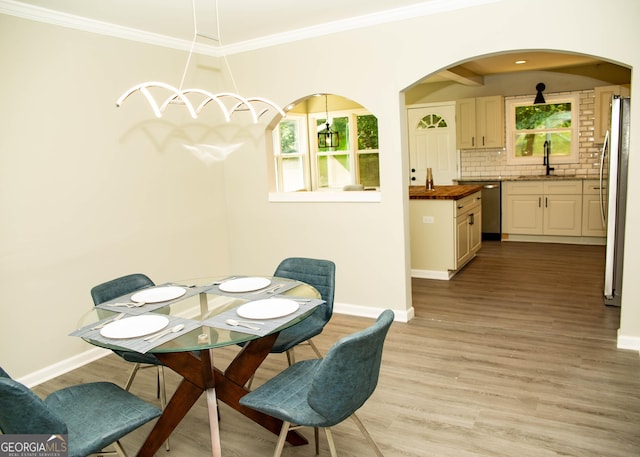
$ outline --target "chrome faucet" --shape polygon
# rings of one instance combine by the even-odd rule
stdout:
[[[543,145],[544,151],[544,158],[543,165],[546,165],[546,175],[550,175],[550,171],[552,171],[556,168],[550,166],[550,158],[551,144],[549,140],[546,140]]]

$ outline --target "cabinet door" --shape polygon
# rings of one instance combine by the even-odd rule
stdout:
[[[476,253],[480,249],[481,245],[482,237],[482,213],[479,205],[471,214],[471,219],[469,227],[470,235],[470,250],[472,255]]]
[[[534,235],[543,233],[543,220],[542,195],[513,195],[507,194],[504,200],[503,211],[503,222],[506,226],[505,233],[516,234],[525,234]]]
[[[476,147],[476,100],[475,98],[456,100],[456,129],[457,149],[470,149]]]
[[[501,96],[493,96],[489,97],[481,97],[476,99],[476,132],[477,136],[476,143],[476,147],[481,148],[486,148],[503,147],[505,135],[504,118],[504,98]]]
[[[628,88],[617,85],[612,86],[601,86],[595,88],[594,125],[594,143],[599,144],[605,143],[604,142],[606,131],[610,128],[611,114],[611,102],[613,95],[629,96],[630,92]]]
[[[600,202],[600,196],[597,194],[593,195],[585,194],[583,198],[582,232],[582,236],[587,236],[602,237],[606,236],[606,226],[602,220]]]
[[[582,195],[548,195],[544,197],[544,223],[543,234],[548,235],[575,236],[580,236],[582,231],[581,229],[582,219]]]
[[[461,265],[468,260],[468,258],[472,255],[470,242],[471,244],[470,236],[469,223],[470,213],[466,213],[456,218],[456,269],[460,268]]]

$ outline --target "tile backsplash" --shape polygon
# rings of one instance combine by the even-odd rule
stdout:
[[[554,164],[553,175],[566,176],[574,176],[584,178],[597,178],[599,174],[600,155],[602,145],[594,142],[595,90],[584,90],[576,92],[580,95],[579,136],[579,162],[568,164]],[[512,165],[507,163],[507,153],[505,149],[460,150],[461,178],[498,177],[515,177],[525,175],[540,175],[545,173],[545,167],[542,162],[538,165]],[[508,99],[517,97],[505,97]]]

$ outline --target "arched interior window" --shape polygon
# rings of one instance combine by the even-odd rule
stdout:
[[[299,101],[287,109],[287,113],[273,130],[274,176],[276,192],[310,192],[356,190],[379,190],[380,182],[378,132],[378,122],[376,117],[361,105],[344,97],[328,94],[318,94]],[[333,145],[317,135],[326,131],[328,123],[330,131],[336,133],[339,140]]]

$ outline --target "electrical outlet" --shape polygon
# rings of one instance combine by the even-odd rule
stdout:
[[[423,216],[422,220],[424,224],[433,224],[434,222],[434,217],[432,216]]]

